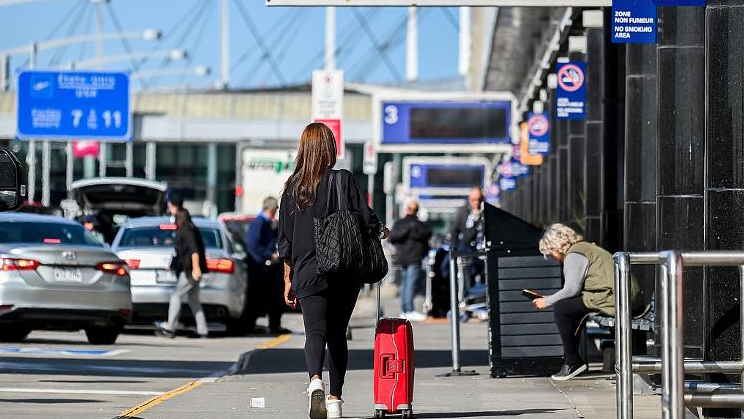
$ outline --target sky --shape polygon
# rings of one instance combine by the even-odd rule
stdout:
[[[108,64],[105,69],[140,71],[145,76],[132,85],[136,89],[156,89],[188,86],[192,88],[212,87],[220,76],[220,0],[112,0],[102,7],[104,33],[138,31],[151,28],[163,31],[160,41],[127,40],[126,45],[120,40],[107,40],[104,44],[104,56],[122,55],[129,51],[136,53],[185,49],[189,52],[188,59],[171,61],[160,57],[134,62],[125,61]],[[313,69],[324,68],[325,8],[311,7],[306,8],[266,7],[263,0],[237,0],[230,3],[231,88],[260,88],[309,83]],[[363,8],[337,7],[337,45],[340,50],[336,63],[337,68],[343,69],[345,81],[369,83],[394,83],[405,79],[406,8]],[[42,0],[0,7],[0,51],[41,41],[96,33],[95,6],[87,0]],[[457,76],[458,42],[458,8],[419,8],[419,74],[421,80],[449,79]],[[37,68],[51,68],[95,58],[96,43],[88,43],[38,52]],[[13,55],[11,59],[11,74],[28,67],[28,55]],[[213,71],[205,77],[195,75],[193,69],[206,65]],[[385,58],[374,48],[374,44],[387,45]],[[257,41],[254,32],[261,33],[261,41]],[[164,75],[162,71],[168,69],[172,74]]]

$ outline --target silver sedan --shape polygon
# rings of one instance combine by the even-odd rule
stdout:
[[[111,247],[130,267],[132,281],[133,323],[143,323],[167,318],[168,303],[177,280],[174,273],[169,269],[174,254],[175,234],[176,226],[166,217],[144,217],[130,220],[121,227]],[[230,334],[244,334],[247,327],[246,316],[250,313],[246,310],[247,274],[244,256],[238,254],[223,225],[217,222],[195,217],[194,222],[201,234],[204,242],[209,271],[200,282],[200,298],[207,320],[223,323]],[[184,310],[183,314],[188,316],[191,310]]]
[[[0,339],[7,341],[21,341],[34,329],[75,330],[84,329],[91,344],[113,344],[130,316],[132,307],[129,274],[125,263],[80,225],[74,222],[53,216],[13,213],[0,214]]]

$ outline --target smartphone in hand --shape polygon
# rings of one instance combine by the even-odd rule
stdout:
[[[523,289],[522,291],[522,295],[531,300],[532,300],[545,297],[541,295],[536,292],[531,290]]]

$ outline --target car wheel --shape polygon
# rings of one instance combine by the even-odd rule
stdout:
[[[4,326],[0,328],[0,341],[5,342],[14,343],[23,341],[28,335],[31,331],[31,329],[26,327],[18,326]]]
[[[85,332],[88,339],[89,343],[97,345],[110,345],[115,343],[121,330],[121,328],[117,326],[112,326],[108,327],[94,327],[86,328]]]

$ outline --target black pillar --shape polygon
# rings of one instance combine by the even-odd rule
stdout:
[[[662,249],[697,250],[704,249],[704,203],[705,123],[705,27],[704,10],[696,7],[659,7],[660,37],[658,48],[658,104],[657,224],[657,246]],[[703,268],[687,268],[685,272],[685,309],[686,357],[703,358],[704,320],[704,303]]]
[[[601,245],[612,253],[622,249],[623,243],[623,207],[624,201],[623,186],[624,176],[623,172],[624,148],[625,92],[625,47],[620,44],[613,44],[610,39],[611,30],[603,31],[605,38],[604,92],[603,145],[603,151],[602,207],[602,222]],[[608,27],[612,19],[610,8],[605,8],[605,21]]]
[[[744,5],[725,5],[731,1],[710,1],[706,14],[707,41],[705,47],[705,63],[707,72],[706,157],[706,179],[704,194],[705,210],[705,249],[743,250],[744,246],[744,145],[744,47]],[[739,320],[741,275],[737,268],[711,268],[706,271],[705,304],[707,337],[704,343],[706,360],[741,360],[741,327]],[[740,417],[735,410],[725,411],[717,410],[706,412],[714,417]]]
[[[604,28],[593,28],[586,31],[587,43],[587,116],[585,131],[586,138],[583,174],[585,199],[584,200],[584,236],[589,242],[602,243],[601,217],[603,174],[603,152],[604,82],[604,51],[605,47]]]
[[[656,251],[656,215],[657,115],[657,49],[655,45],[630,44],[626,48],[626,102],[625,141],[625,189],[624,224],[624,250],[629,251]],[[655,286],[655,266],[636,266],[634,272],[640,281],[645,300],[649,302]]]

